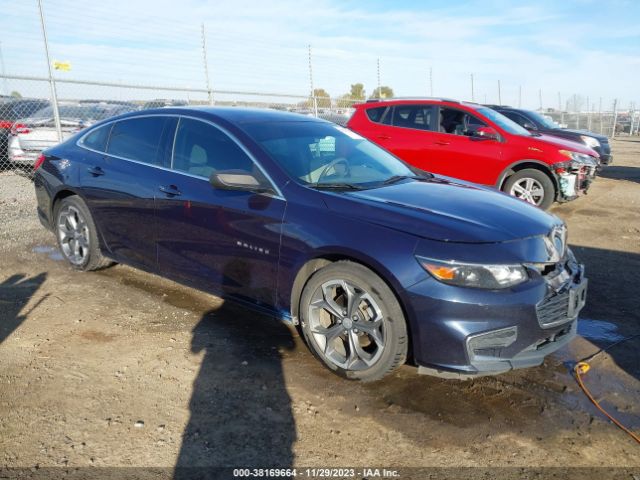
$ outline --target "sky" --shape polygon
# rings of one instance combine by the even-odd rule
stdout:
[[[52,60],[71,62],[70,72],[54,72],[58,78],[206,89],[201,29],[204,23],[210,84],[213,90],[307,95],[310,90],[309,48],[310,44],[313,85],[337,96],[348,92],[351,84],[361,82],[370,94],[379,83],[392,87],[397,96],[440,96],[472,101],[471,74],[474,78],[473,101],[498,103],[498,80],[502,103],[530,108],[547,107],[555,107],[578,94],[585,109],[587,96],[596,110],[601,99],[605,110],[617,99],[622,107],[640,103],[640,2],[620,0],[533,1],[424,1],[254,0],[216,1],[110,0],[96,1],[42,0]],[[6,74],[42,76],[48,73],[36,0],[0,0],[0,39]],[[60,85],[62,97],[113,95],[113,88]],[[31,95],[47,88],[45,83],[11,80],[6,87]],[[176,92],[123,91],[121,95],[176,97]],[[217,98],[244,98],[243,94],[218,94]]]

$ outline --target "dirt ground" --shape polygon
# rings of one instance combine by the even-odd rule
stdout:
[[[587,196],[551,210],[569,223],[569,238],[590,279],[589,299],[580,323],[581,336],[537,368],[463,382],[416,375],[416,369],[406,366],[382,381],[370,384],[350,383],[329,373],[309,353],[294,330],[279,322],[235,307],[217,298],[127,267],[117,266],[95,273],[75,273],[64,263],[54,247],[54,238],[37,221],[32,187],[26,178],[5,172],[0,177],[0,467],[33,467],[136,466],[172,468],[176,466],[397,467],[520,466],[640,467],[640,447],[601,415],[583,396],[569,372],[569,363],[617,340],[640,332],[640,141],[620,140],[613,142],[615,162],[598,178]],[[636,432],[640,431],[640,337],[595,358],[584,381],[606,408]]]

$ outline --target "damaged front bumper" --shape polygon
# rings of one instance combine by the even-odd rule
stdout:
[[[573,200],[582,195],[586,195],[591,184],[596,176],[598,164],[598,160],[595,158],[578,162],[574,162],[556,167],[555,173],[558,189],[556,201],[565,202]]]

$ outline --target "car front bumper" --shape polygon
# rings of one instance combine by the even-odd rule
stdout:
[[[413,331],[414,360],[421,373],[450,378],[465,378],[502,373],[514,369],[540,365],[546,356],[570,342],[576,335],[578,314],[585,304],[588,283],[581,265],[574,263],[567,267],[562,284],[553,287],[541,277],[510,289],[490,291],[445,285],[432,279],[428,279],[413,286],[410,290],[411,305],[417,315]]]

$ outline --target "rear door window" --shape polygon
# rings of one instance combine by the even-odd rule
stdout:
[[[151,116],[149,117],[143,117],[127,119],[116,122],[112,127],[110,139],[108,143],[107,154],[154,165],[162,165],[162,159],[159,153],[160,142],[166,121],[166,117],[160,116]]]
[[[255,174],[253,161],[231,138],[219,129],[207,123],[197,120],[185,118],[181,118],[178,125],[175,139],[173,161],[173,168],[179,171],[207,178],[215,171],[226,170],[237,170]]]
[[[436,108],[431,105],[397,105],[394,107],[393,122],[393,126],[423,130],[432,130],[433,121]]]

